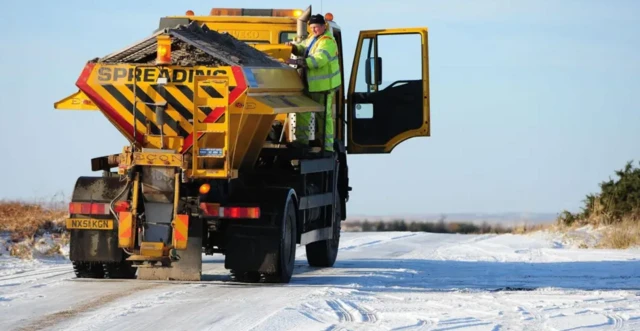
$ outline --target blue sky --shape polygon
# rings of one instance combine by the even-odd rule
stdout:
[[[401,0],[395,2],[378,0],[324,1],[323,12],[332,12],[344,31],[345,63],[351,63],[358,31],[368,29],[428,26],[430,34],[432,137],[405,141],[390,155],[352,156],[349,160],[352,194],[348,211],[359,214],[405,214],[451,212],[558,212],[563,209],[578,210],[586,193],[598,191],[598,183],[610,177],[629,160],[640,160],[640,18],[640,1],[550,0],[523,1]],[[206,14],[211,7],[256,7],[259,1],[163,1],[142,2],[32,1],[6,3],[0,13],[4,28],[1,37],[3,72],[0,89],[2,160],[0,170],[5,177],[0,186],[0,199],[47,199],[59,192],[69,195],[78,175],[91,175],[90,158],[120,151],[125,141],[100,113],[55,111],[52,103],[76,90],[74,84],[86,60],[115,51],[150,34],[161,16],[185,13],[187,9]],[[400,48],[384,62],[386,71],[412,74],[402,61],[404,48]],[[273,7],[304,8],[309,4],[320,10],[320,1],[269,1]]]

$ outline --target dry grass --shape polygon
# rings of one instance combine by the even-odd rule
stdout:
[[[511,233],[516,234],[525,234],[552,229],[554,226],[554,224],[546,223],[542,224],[536,224],[530,225],[526,224],[513,227],[511,231]]]
[[[603,236],[597,247],[600,248],[625,249],[636,246],[640,246],[640,217],[634,216],[636,217],[627,217],[622,220],[622,222],[608,226],[603,232]]]
[[[64,217],[68,214],[65,202],[52,200],[47,202],[32,202],[0,200],[0,232],[6,232],[10,234],[11,241],[18,242],[27,239],[33,239],[35,236],[44,232],[60,232],[63,225]]]
[[[38,201],[30,202],[14,200],[0,200],[0,233],[7,236],[2,238],[3,246],[0,251],[6,251],[12,256],[22,259],[32,259],[36,256],[54,256],[63,254],[62,247],[68,243],[69,237],[64,228],[64,220],[67,215],[67,205],[62,198],[56,201],[55,197],[48,201]]]

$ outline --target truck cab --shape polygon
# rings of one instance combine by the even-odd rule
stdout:
[[[344,144],[348,154],[372,154],[389,153],[400,143],[410,138],[430,136],[430,102],[428,52],[428,28],[403,28],[360,31],[348,83],[344,74],[343,31],[331,13],[325,13],[325,20],[338,45],[343,83],[336,93],[335,117],[336,115],[335,140]],[[306,10],[290,9],[212,8],[207,15],[198,15],[189,9],[184,15],[161,17],[158,29],[196,22],[218,32],[228,33],[277,59],[285,60],[291,57],[290,47],[283,45],[290,41],[301,41],[309,35],[310,31],[306,22],[311,14],[311,5]],[[383,62],[383,56],[394,59]],[[387,76],[392,76],[393,80],[383,80]]]

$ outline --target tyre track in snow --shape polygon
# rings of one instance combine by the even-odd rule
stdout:
[[[376,323],[379,319],[377,312],[373,310],[371,310],[365,307],[360,304],[356,304],[355,302],[350,300],[345,300],[347,301],[340,302],[344,305],[345,304],[356,310],[361,317],[361,321],[363,322],[372,323]]]
[[[70,266],[66,265],[65,266],[48,268],[44,270],[33,270],[21,272],[12,273],[5,276],[0,276],[0,284],[7,281],[11,280],[20,279],[30,279],[33,277],[41,276],[43,275],[49,277],[73,272],[73,270]],[[62,272],[55,274],[51,274],[58,271]]]
[[[351,322],[355,321],[355,318],[353,314],[347,309],[337,300],[327,300],[326,302],[329,307],[331,307],[336,314],[339,320],[339,322]]]
[[[633,275],[633,264],[623,252],[613,252],[604,258],[592,258],[593,253],[580,250],[565,250],[555,259],[556,253],[537,249],[544,246],[544,242],[526,239],[534,245],[528,250],[519,237],[442,235],[422,233],[344,233],[341,247],[353,247],[339,252],[336,268],[312,268],[307,265],[303,249],[298,248],[296,271],[290,284],[239,284],[230,282],[223,257],[205,257],[202,282],[140,281],[133,280],[67,281],[51,286],[29,289],[30,298],[18,298],[0,303],[0,329],[18,329],[32,330],[41,328],[114,330],[135,329],[138,324],[150,329],[278,330],[282,329],[353,330],[487,329],[555,329],[559,330],[585,328],[640,329],[640,294],[629,290],[607,291],[612,285],[606,273],[626,276],[620,286],[632,287],[638,280]],[[557,286],[524,292],[508,290],[511,285]],[[52,268],[35,277],[47,277],[46,272],[62,272]],[[507,263],[489,261],[494,256]],[[53,279],[68,279],[72,277],[63,275]],[[576,267],[565,267],[564,263],[574,263]],[[522,263],[530,260],[549,263]],[[492,291],[496,287],[506,290]]]

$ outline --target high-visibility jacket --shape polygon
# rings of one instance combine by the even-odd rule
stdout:
[[[328,29],[324,34],[316,37],[312,35],[301,43],[295,45],[295,55],[304,55],[307,67],[306,77],[308,85],[309,92],[330,91],[340,86],[342,80],[339,63],[337,43],[331,34]]]

